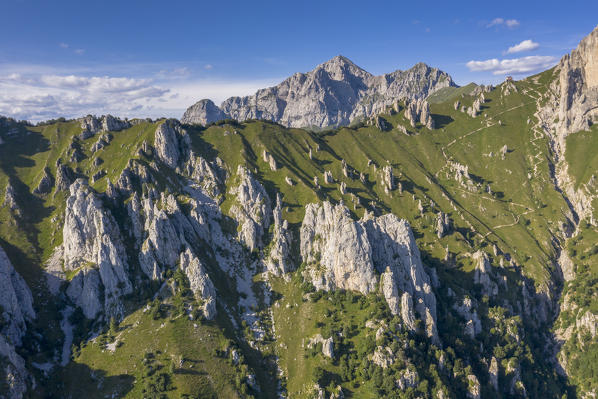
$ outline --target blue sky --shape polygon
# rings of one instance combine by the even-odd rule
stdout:
[[[208,1],[97,1],[1,0],[0,47],[0,114],[36,121],[59,116],[74,117],[88,113],[146,117],[170,116],[179,117],[187,106],[202,98],[210,98],[218,103],[229,96],[251,94],[258,88],[275,84],[296,71],[305,72],[339,53],[375,75],[407,68],[420,61],[448,72],[458,84],[500,82],[507,73],[519,78],[552,66],[598,24],[598,1],[587,1],[502,2],[392,1]]]

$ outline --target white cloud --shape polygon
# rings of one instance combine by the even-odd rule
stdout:
[[[204,69],[209,70],[213,69],[213,65],[211,64],[206,64],[204,67]]]
[[[492,59],[481,61],[469,61],[466,65],[470,71],[478,72],[482,71],[491,72],[495,75],[520,74],[530,73],[551,67],[554,63],[556,59],[551,56],[528,56],[526,57],[500,60],[496,59]]]
[[[485,26],[488,28],[495,26],[501,26],[503,25],[509,28],[514,28],[518,27],[520,24],[519,20],[513,19],[506,19],[502,18],[498,17],[500,18],[496,18],[493,20],[488,24]]]
[[[36,121],[63,116],[69,118],[76,117],[90,113],[95,114],[111,113],[124,116],[131,116],[132,111],[140,109],[146,99],[153,99],[165,96],[170,90],[154,85],[151,80],[119,77],[66,75],[46,74],[25,76],[20,74],[13,73],[0,77],[0,114],[14,117],[18,119],[25,119]]]
[[[514,19],[510,19],[505,21],[505,25],[509,28],[515,28],[519,26],[520,24],[520,22],[518,20]]]
[[[59,43],[59,45],[60,47],[65,49],[70,47],[69,46],[69,45],[63,42]]]
[[[539,46],[540,45],[536,42],[531,41],[533,40],[528,39],[521,42],[520,43],[508,48],[507,52],[506,53],[508,54],[517,53],[521,52],[534,50],[538,48]]]
[[[84,54],[85,50],[83,49],[75,49],[74,52],[75,53],[79,55],[80,55]]]
[[[533,55],[527,57],[499,60],[495,58],[483,61],[470,61],[466,64],[470,71],[477,72],[491,72],[495,75],[522,74],[539,71],[551,67],[554,63],[556,59],[550,56]]]
[[[0,114],[18,119],[25,119],[35,122],[59,117],[74,118],[89,114],[99,115],[108,113],[122,117],[180,117],[186,108],[201,99],[209,98],[218,104],[230,96],[241,96],[255,93],[258,89],[278,83],[282,79],[272,79],[237,81],[193,78],[190,71],[184,67],[165,66],[150,78],[136,78],[120,76],[111,76],[109,72],[102,76],[89,76],[87,71],[79,70],[71,70],[35,65],[18,65],[12,66],[2,65],[0,69]]]

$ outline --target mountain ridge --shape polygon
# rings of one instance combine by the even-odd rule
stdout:
[[[35,126],[0,116],[0,272],[6,277],[0,299],[0,394],[12,399],[57,397],[194,398],[198,397],[336,399],[345,397],[458,398],[594,397],[598,389],[598,300],[598,209],[598,130],[593,75],[598,53],[598,28],[554,68],[518,81],[507,80],[496,87],[475,86],[440,94],[435,101],[396,99],[365,122],[322,131],[286,127],[268,120],[222,120],[203,126],[170,119],[125,121],[109,116],[52,121]],[[318,70],[325,78],[368,75],[340,58]]]
[[[223,101],[219,108],[209,99],[201,100],[187,109],[181,119],[183,123],[198,123],[203,125],[223,119],[230,118],[241,121],[251,119],[265,119],[280,123],[288,127],[304,127],[321,128],[347,125],[354,121],[370,117],[380,112],[397,100],[408,98],[414,100],[423,99],[433,92],[445,87],[457,87],[450,76],[436,68],[432,68],[421,62],[406,71],[398,70],[383,75],[375,76],[361,68],[344,56],[338,55],[327,61],[316,66],[312,71],[305,73],[295,73],[276,86],[258,90],[254,95],[243,97],[231,97]]]

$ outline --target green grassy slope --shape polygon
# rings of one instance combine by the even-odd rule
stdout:
[[[379,297],[367,298],[352,293],[314,294],[304,286],[298,272],[292,274],[290,281],[270,280],[275,297],[274,306],[260,310],[272,313],[276,334],[258,353],[248,345],[250,333],[233,327],[223,307],[216,322],[191,321],[180,310],[181,297],[164,298],[165,312],[155,319],[155,303],[146,312],[147,297],[131,300],[131,311],[116,330],[106,331],[87,343],[79,337],[71,364],[48,378],[37,372],[36,379],[48,382],[46,394],[65,390],[73,398],[95,386],[92,398],[113,394],[124,397],[139,397],[153,390],[157,397],[199,397],[274,396],[278,379],[292,397],[308,397],[316,380],[330,392],[339,384],[352,397],[394,396],[393,389],[384,390],[384,382],[407,366],[415,368],[423,381],[408,394],[431,395],[442,389],[457,395],[465,393],[464,378],[472,367],[481,376],[485,364],[475,354],[488,358],[495,355],[505,364],[514,359],[528,367],[524,377],[529,395],[560,392],[562,386],[546,361],[531,322],[506,313],[507,306],[498,299],[484,298],[472,281],[473,253],[480,249],[489,254],[493,268],[508,277],[502,298],[516,305],[524,278],[541,291],[555,288],[554,243],[568,206],[552,185],[549,141],[536,130],[534,114],[552,71],[518,82],[508,95],[503,84],[485,95],[486,101],[475,119],[453,108],[455,98],[467,107],[473,103],[472,85],[438,92],[429,99],[437,128],[410,127],[402,112],[381,115],[393,126],[388,132],[363,124],[319,132],[286,128],[267,121],[224,121],[204,127],[187,126],[194,151],[210,160],[221,158],[232,176],[241,163],[257,176],[272,198],[279,192],[284,199],[283,214],[297,238],[306,203],[326,200],[345,203],[357,219],[367,210],[382,214],[391,212],[410,221],[425,264],[436,269],[444,288],[438,290],[440,334],[446,348],[433,348],[423,337],[412,337],[396,326]],[[16,191],[18,203],[27,204],[19,213],[0,206],[0,244],[34,291],[39,317],[31,331],[47,338],[42,349],[24,348],[28,361],[45,362],[61,351],[60,310],[65,305],[51,297],[42,284],[43,264],[61,242],[66,193],[32,194],[46,167],[54,178],[58,159],[80,176],[90,177],[102,170],[107,174],[91,184],[99,192],[106,190],[108,178],[114,182],[132,158],[145,163],[153,161],[138,152],[144,142],[153,143],[155,128],[163,121],[142,122],[120,132],[111,132],[111,144],[93,154],[91,150],[99,135],[85,140],[76,138],[82,131],[77,121],[68,121],[39,126],[8,125],[0,128],[0,200],[9,181]],[[360,361],[378,344],[364,324],[372,318],[385,320],[398,342],[406,343],[404,358],[386,372],[371,370]],[[463,338],[463,325],[453,313],[445,286],[460,295],[468,294],[478,301],[485,322],[496,324],[493,332],[485,332],[479,342]],[[567,139],[571,172],[578,184],[587,182],[596,169],[593,161],[584,164],[577,155],[581,152],[591,159],[594,134],[578,133]],[[318,333],[344,333],[338,345],[339,358],[333,361],[306,347],[305,342]],[[454,232],[439,239],[435,232],[436,214],[442,210],[453,220]],[[400,187],[386,194],[383,185],[382,168],[390,164]],[[448,360],[456,381],[450,381],[432,365],[441,352]],[[264,393],[248,390],[244,379],[251,369],[265,385]],[[576,244],[578,254],[588,252],[593,235],[590,228]],[[230,360],[232,348],[239,348],[246,360],[238,366]],[[276,357],[285,377],[279,379],[269,368]],[[262,156],[264,149],[276,159],[277,169],[273,171]],[[518,344],[505,330],[522,329],[523,343]],[[467,166],[469,175],[458,181],[456,167]],[[226,195],[221,207],[225,214],[234,200]],[[70,160],[75,147],[84,155],[81,161]],[[334,183],[324,183],[324,171],[331,171]],[[456,255],[455,263],[444,261],[446,251]],[[592,276],[593,262],[579,260]],[[224,303],[230,307],[237,298],[234,291]],[[105,346],[116,340],[121,343],[113,352]],[[342,195],[339,183],[345,182],[348,191]],[[343,174],[343,161],[348,165],[349,177]],[[16,126],[19,134],[9,136],[10,129]],[[488,381],[482,380],[484,392],[488,393]],[[405,126],[410,134],[403,134],[398,126]],[[583,290],[569,284],[565,290]],[[170,190],[177,190],[163,179]]]

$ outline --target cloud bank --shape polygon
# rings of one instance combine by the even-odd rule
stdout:
[[[252,94],[260,88],[274,84],[278,79],[243,81],[233,81],[193,78],[187,68],[162,69],[149,78],[138,78],[119,76],[87,76],[80,72],[58,71],[32,66],[0,71],[0,115],[36,122],[61,117],[74,118],[90,114],[100,115],[108,113],[123,117],[174,117],[179,118],[187,107],[203,98],[209,98],[218,103],[231,96]]]
[[[470,60],[466,65],[470,71],[477,72],[491,72],[495,75],[520,74],[530,73],[546,69],[553,66],[556,60],[555,57],[549,56],[528,56],[526,57],[500,60],[495,58],[481,61]]]

